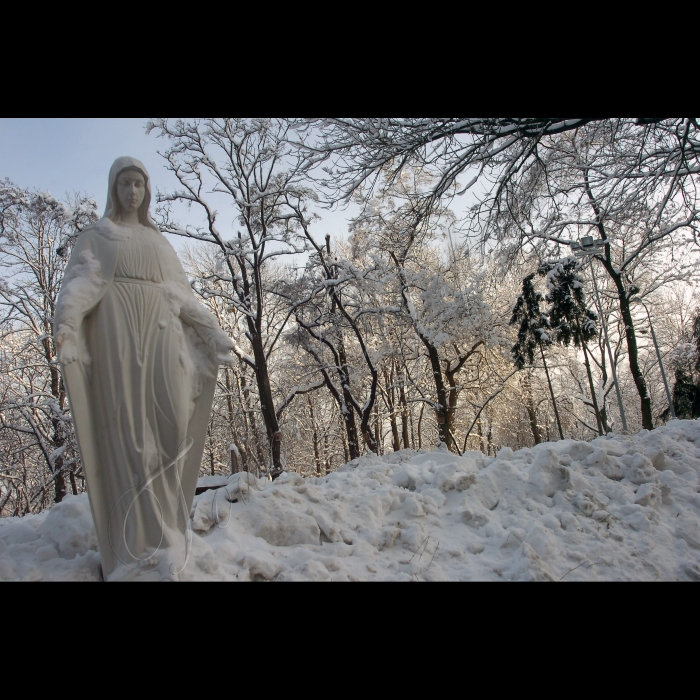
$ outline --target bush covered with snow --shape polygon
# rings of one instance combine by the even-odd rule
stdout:
[[[229,478],[224,487],[197,495],[192,512],[192,547],[182,580],[351,580],[700,580],[700,421],[674,421],[664,427],[632,436],[607,436],[588,443],[566,440],[516,451],[504,447],[494,459],[472,451],[460,457],[446,451],[420,452],[405,450],[380,457],[365,456],[324,478],[304,478],[288,472],[272,484],[242,473]],[[44,513],[0,520],[0,580],[100,580],[99,558],[87,496],[70,497]]]

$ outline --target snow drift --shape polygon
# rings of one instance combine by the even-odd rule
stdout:
[[[326,477],[305,479],[288,472],[272,484],[245,474],[200,479],[201,485],[224,485],[196,497],[191,516],[192,546],[182,580],[440,581],[445,580],[565,581],[588,580],[700,580],[700,421],[673,421],[664,427],[632,436],[611,435],[588,443],[566,440],[516,451],[504,447],[494,459],[472,451],[460,457],[446,451],[418,452],[406,450],[379,457],[366,455]],[[72,496],[42,514],[0,520],[0,580],[100,580],[99,557],[87,496]]]

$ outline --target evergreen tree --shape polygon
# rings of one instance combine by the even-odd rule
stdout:
[[[586,306],[584,291],[584,280],[580,273],[581,263],[575,258],[569,257],[555,263],[549,263],[540,267],[538,271],[540,275],[546,278],[547,294],[545,299],[551,306],[548,316],[551,329],[550,337],[565,346],[573,345],[583,350],[585,364],[598,430],[601,435],[609,431],[604,410],[600,409],[594,384],[588,355],[587,342],[598,336],[597,314]]]
[[[695,411],[697,402],[698,386],[693,380],[692,374],[682,367],[678,367],[675,372],[675,382],[673,390],[673,405],[677,418],[682,419],[692,419],[697,418],[699,414]]]
[[[700,372],[700,309],[695,314],[692,332],[693,340],[696,346],[696,359],[693,365],[681,366],[675,369],[675,380],[673,390],[673,405],[677,419],[695,419],[700,417],[700,381],[697,377]],[[670,411],[668,407],[659,417],[663,420],[668,420],[670,416]]]
[[[515,365],[518,369],[522,369],[527,365],[534,364],[535,352],[539,349],[546,375],[560,437],[564,439],[563,432],[549,373],[544,354],[544,348],[551,345],[553,341],[550,336],[551,326],[550,321],[546,314],[541,311],[540,304],[543,300],[543,295],[535,289],[533,281],[537,273],[532,273],[523,279],[522,293],[518,297],[509,325],[519,324],[518,339],[511,350]]]
[[[580,273],[580,262],[575,258],[570,257],[558,262],[545,265],[539,269],[539,274],[545,277],[548,291],[545,300],[552,305],[548,313],[549,321],[557,341],[568,347],[572,342],[575,347],[582,347],[585,343],[598,335],[597,314],[586,306],[584,291],[584,281]]]

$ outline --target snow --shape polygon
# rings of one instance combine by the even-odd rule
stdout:
[[[504,446],[495,458],[471,451],[460,457],[442,449],[431,452],[406,450],[382,456],[365,456],[320,479],[286,473],[273,483],[245,474],[201,479],[199,485],[226,485],[196,496],[192,513],[193,538],[182,580],[303,580],[322,581],[391,580],[403,581],[474,580],[700,580],[700,421],[676,420],[651,432],[597,438],[590,443],[565,440],[516,451]],[[99,580],[99,558],[87,495],[71,496],[44,513],[0,520],[0,578],[8,580]]]

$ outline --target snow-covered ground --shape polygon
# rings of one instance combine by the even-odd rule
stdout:
[[[364,457],[323,478],[306,478],[287,473],[272,484],[243,474],[230,477],[225,487],[198,495],[192,512],[193,542],[182,580],[310,580],[314,581],[419,580],[700,580],[700,421],[674,421],[664,427],[632,436],[608,436],[588,443],[564,440],[514,452],[506,447],[493,459],[474,451],[459,457],[446,451],[420,452],[406,450],[381,457]],[[0,520],[0,580],[99,580],[99,560],[87,496],[70,497],[44,513]]]

